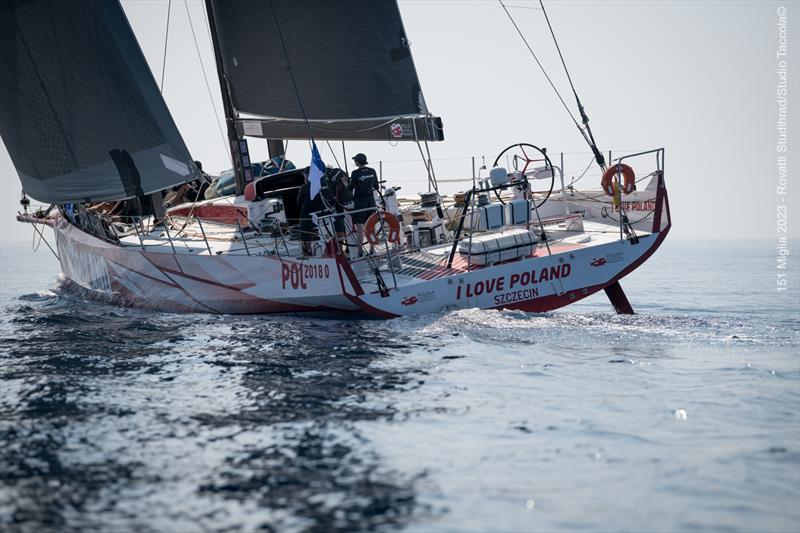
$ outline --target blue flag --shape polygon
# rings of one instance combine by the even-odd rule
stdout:
[[[321,186],[321,178],[325,171],[325,166],[321,158],[315,142],[312,140],[312,155],[309,172],[310,192],[310,198],[313,199],[320,192]]]

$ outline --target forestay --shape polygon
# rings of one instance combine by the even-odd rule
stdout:
[[[161,96],[155,81],[119,3],[115,0],[74,0],[61,2],[41,0],[0,0],[0,132],[27,194],[42,202],[57,203],[122,199],[151,193],[199,177],[188,151]]]
[[[232,102],[237,111],[258,117],[236,120],[239,134],[272,138],[308,138],[310,125],[312,136],[322,139],[348,139],[441,140],[443,136],[441,119],[429,115],[396,1],[352,0],[305,0],[301,2],[286,0],[238,1],[210,0],[210,14],[215,18],[224,71],[229,85]]]

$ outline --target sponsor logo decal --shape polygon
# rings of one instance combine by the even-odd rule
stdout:
[[[420,302],[425,302],[435,300],[436,295],[434,291],[425,291],[427,292],[419,293],[417,295],[417,301]]]
[[[400,301],[402,305],[412,305],[423,302],[431,301],[435,299],[435,291],[425,291],[427,292],[419,293],[414,296],[409,296]]]
[[[416,296],[410,296],[401,300],[401,304],[405,306],[416,304],[418,300]]]
[[[390,133],[393,138],[402,138],[404,135],[404,126],[400,123],[394,123],[390,125]]]
[[[621,252],[615,252],[606,255],[605,257],[597,258],[590,262],[591,266],[596,267],[602,266],[608,263],[612,263],[619,262],[624,260],[623,253]]]

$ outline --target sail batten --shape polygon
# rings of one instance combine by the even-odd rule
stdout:
[[[168,110],[120,5],[117,0],[73,0],[69,2],[46,0],[0,0],[0,132],[27,194],[40,201],[50,203],[113,200],[146,194],[197,178],[197,170]]]
[[[288,0],[245,0],[234,2],[211,0],[225,75],[228,80],[232,102],[237,112],[257,115],[261,138],[308,138],[309,132],[304,121],[309,121],[312,136],[331,139],[376,139],[413,140],[413,128],[390,128],[392,121],[411,126],[422,117],[439,125],[432,136],[417,137],[421,140],[442,140],[441,119],[430,116],[421,88],[397,4],[394,0],[306,0],[299,2]],[[238,132],[254,136],[256,119],[237,119]],[[296,121],[301,121],[305,130],[298,129]],[[391,135],[401,131],[405,134],[400,137]]]

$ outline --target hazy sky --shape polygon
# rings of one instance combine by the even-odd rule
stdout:
[[[673,238],[775,238],[777,166],[776,161],[778,7],[788,9],[789,27],[789,191],[791,237],[800,237],[800,174],[795,160],[800,154],[797,105],[800,101],[800,50],[798,46],[800,4],[793,2],[652,2],[550,1],[545,4],[601,150],[623,151],[666,146],[666,175],[674,221]],[[444,119],[446,141],[431,145],[440,178],[471,176],[470,156],[485,155],[489,163],[508,144],[527,142],[547,147],[551,155],[567,151],[566,172],[579,174],[589,161],[588,149],[496,1],[431,0],[400,0],[400,7],[429,109]],[[183,0],[173,0],[164,96],[193,156],[213,173],[231,166],[215,118],[191,35]],[[348,154],[365,151],[374,166],[384,159],[384,177],[403,185],[405,193],[423,190],[426,178],[415,144],[347,143]],[[160,79],[168,0],[123,0],[123,6],[156,78]],[[537,2],[514,1],[511,12],[571,107],[575,106]],[[0,239],[30,240],[32,228],[15,222],[20,185],[5,147],[0,144]],[[187,1],[218,110],[222,111],[202,0]],[[308,149],[300,142],[291,142],[287,154],[300,167],[308,164]],[[266,158],[266,142],[250,140],[254,158]],[[325,162],[336,163],[327,147],[320,146]],[[257,20],[247,30],[258,38]],[[462,185],[448,184],[445,191],[459,190]],[[341,163],[341,145],[335,145]]]

